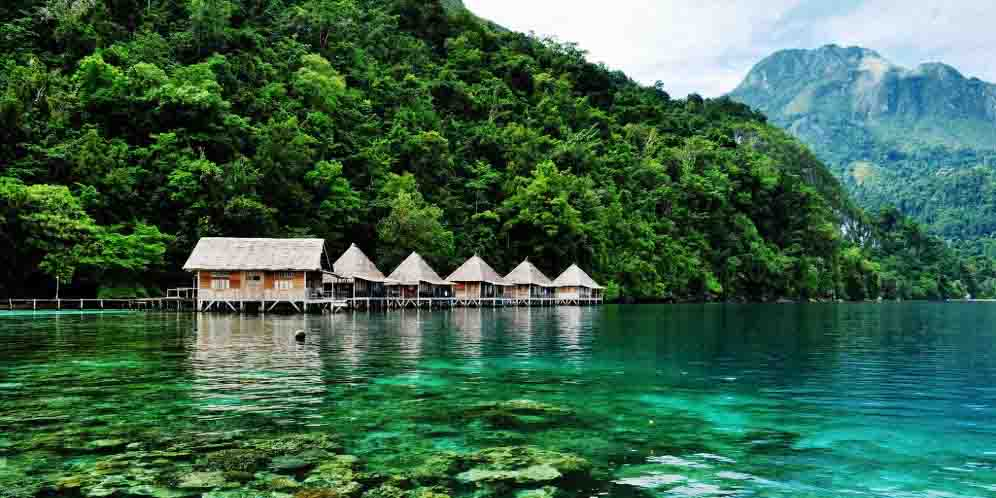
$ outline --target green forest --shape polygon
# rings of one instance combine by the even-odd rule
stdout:
[[[947,240],[955,240],[982,250],[996,231],[996,173],[992,170],[996,162],[996,153],[941,145],[907,144],[870,147],[870,154],[863,156],[874,158],[871,162],[845,158],[839,163],[849,165],[840,169],[840,175],[856,201],[869,209],[884,209],[893,205],[904,213],[926,225],[929,230]]]
[[[445,274],[476,251],[503,273],[527,257],[550,275],[576,261],[609,289],[606,297],[658,301],[768,301],[780,299],[931,299],[996,295],[996,269],[988,258],[964,256],[890,208],[870,216],[857,209],[831,174],[806,148],[747,107],[727,99],[671,98],[665,82],[643,87],[621,73],[590,62],[576,45],[508,31],[479,19],[452,2],[404,0],[6,0],[0,10],[0,228],[0,296],[50,296],[59,282],[65,295],[141,296],[191,282],[180,268],[196,241],[203,236],[323,237],[334,257],[355,241],[387,272],[414,249]]]

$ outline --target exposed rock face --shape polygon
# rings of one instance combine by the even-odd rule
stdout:
[[[966,78],[954,68],[940,63],[931,63],[908,69],[895,65],[874,51],[864,48],[829,45],[815,50],[787,50],[776,53],[757,64],[731,96],[763,111],[773,120],[784,125],[809,117],[844,119],[875,126],[877,121],[900,120],[905,123],[939,122],[945,119],[970,120],[991,132],[996,131],[996,86],[974,78]],[[948,137],[962,142],[966,138]],[[990,147],[993,135],[988,135]]]

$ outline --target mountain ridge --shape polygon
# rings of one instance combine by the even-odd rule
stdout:
[[[909,68],[898,65],[874,50],[862,47],[845,47],[832,44],[810,50],[794,49],[778,51],[760,61],[730,95],[732,99],[747,104],[767,115],[772,124],[784,128],[811,147],[818,157],[828,164],[860,206],[873,211],[892,206],[928,225],[934,232],[952,240],[988,238],[996,231],[996,208],[984,207],[979,215],[980,199],[988,199],[988,192],[996,188],[996,176],[988,165],[996,163],[996,85],[964,74],[956,68],[942,62],[928,62]]]
[[[996,85],[976,78],[967,78],[957,69],[941,62],[926,62],[911,69],[896,64],[873,50],[861,47],[842,47],[838,45],[826,45],[814,50],[795,49],[776,52],[756,65],[738,87],[731,93],[732,97],[755,106],[777,121],[811,112],[835,108],[850,111],[851,117],[870,119],[934,120],[940,117],[984,120],[991,131],[996,132]],[[966,141],[962,137],[947,144],[957,146],[992,145],[979,140]]]

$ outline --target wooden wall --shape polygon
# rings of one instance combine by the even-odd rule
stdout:
[[[481,295],[481,284],[477,282],[457,282],[454,291],[455,298],[466,299],[478,299]]]
[[[245,280],[244,276],[246,272],[238,271],[228,272],[229,276],[229,289],[241,289]],[[206,271],[199,271],[200,280],[199,285],[201,289],[211,289],[212,274],[218,272]],[[275,289],[276,272],[263,271],[263,289]],[[295,289],[304,289],[306,284],[305,272],[293,272],[294,276],[293,280]],[[314,278],[321,278],[319,274]]]

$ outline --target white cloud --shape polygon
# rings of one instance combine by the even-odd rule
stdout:
[[[812,48],[829,43],[861,45],[876,50],[900,64],[911,65],[927,61],[944,61],[969,74],[996,81],[996,58],[990,57],[991,47],[996,46],[996,33],[987,26],[996,13],[996,3],[989,0],[962,0],[953,8],[950,1],[930,0],[919,2],[892,0],[836,0],[832,5],[823,0],[628,0],[603,1],[535,0],[464,0],[468,7],[479,15],[514,30],[554,36],[564,41],[574,41],[590,53],[590,59],[621,70],[647,85],[661,79],[671,94],[680,97],[694,91],[712,97],[731,91],[756,62],[777,50],[787,48]]]
[[[996,12],[996,1],[953,1],[926,0],[915,2],[895,0],[877,0],[867,2],[849,15],[834,17],[826,20],[819,26],[822,37],[835,39],[839,44],[858,45],[873,49],[900,64],[912,66],[925,62],[942,62],[954,66],[968,76],[976,76],[989,81],[996,81],[996,61],[992,55],[996,37],[991,25]]]

